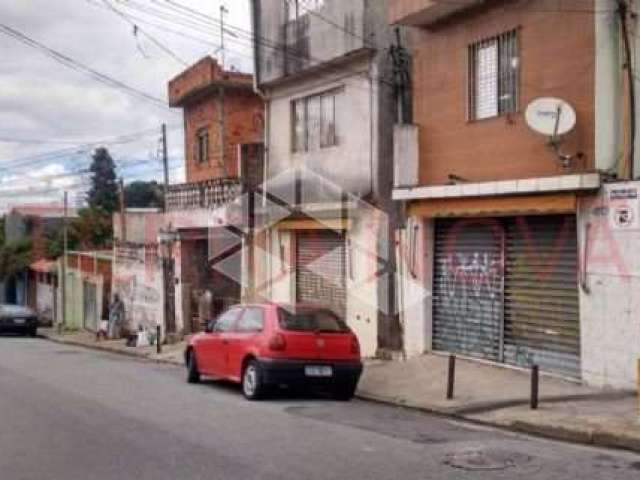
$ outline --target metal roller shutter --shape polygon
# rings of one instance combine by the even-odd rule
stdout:
[[[308,302],[324,304],[331,307],[344,318],[346,311],[345,245],[345,239],[343,234],[332,231],[323,230],[299,231],[296,237],[296,297],[298,302]]]
[[[567,215],[558,216],[529,217],[510,220],[507,224],[505,279],[505,325],[504,356],[506,362],[523,366],[538,364],[542,369],[578,377],[580,369],[579,300],[577,272],[578,268],[578,253],[575,217]]]
[[[434,349],[447,351],[494,360],[500,360],[503,310],[502,283],[503,279],[502,270],[504,233],[502,225],[498,221],[487,219],[437,220],[435,234],[435,253],[433,297]]]

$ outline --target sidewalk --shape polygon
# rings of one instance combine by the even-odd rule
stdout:
[[[455,393],[453,400],[446,400],[447,370],[447,356],[429,354],[399,362],[368,361],[357,393],[363,398],[449,415],[482,423],[558,439],[609,447],[623,448],[640,452],[640,425],[636,392],[594,389],[570,381],[544,375],[540,377],[540,404],[538,410],[530,410],[530,375],[526,371],[475,361],[458,359],[456,363]]]
[[[183,357],[186,341],[173,344],[162,345],[162,353],[156,354],[156,346],[140,347],[127,347],[125,339],[113,340],[104,340],[96,341],[95,334],[86,331],[70,332],[59,334],[55,329],[49,328],[42,328],[37,331],[43,337],[54,342],[84,347],[141,358],[161,363],[167,363],[180,365],[184,365],[184,357]]]

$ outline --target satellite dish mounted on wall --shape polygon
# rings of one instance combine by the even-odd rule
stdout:
[[[576,124],[576,113],[573,107],[567,102],[559,98],[547,97],[541,97],[530,102],[525,111],[525,119],[528,126],[534,131],[545,136],[549,137],[549,144],[554,150],[564,167],[569,167],[573,156],[560,153],[560,145],[562,137],[572,131]]]

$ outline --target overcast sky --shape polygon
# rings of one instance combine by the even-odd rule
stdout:
[[[89,166],[91,147],[81,143],[112,139],[142,132],[149,132],[134,142],[106,144],[119,166],[119,173],[128,181],[135,179],[163,179],[158,154],[160,124],[168,124],[172,183],[184,180],[182,118],[181,113],[129,95],[64,66],[42,53],[7,36],[0,31],[0,212],[17,203],[59,200],[65,187],[71,190],[73,198],[81,196],[80,175],[64,176]],[[144,35],[149,34],[182,61],[191,64],[208,54],[215,56],[220,37],[219,24],[209,22],[206,18],[178,7],[183,5],[216,19],[220,17],[220,0],[109,0],[110,4],[128,16],[140,29],[136,36],[132,25],[107,7],[105,0],[0,0],[0,27],[7,26],[100,72],[152,96],[166,100],[167,82],[186,67]],[[226,65],[249,73],[252,69],[250,40],[229,33],[225,35]],[[225,0],[228,13],[224,20],[232,27],[250,31],[249,0]],[[26,188],[35,189],[27,195],[23,192]]]

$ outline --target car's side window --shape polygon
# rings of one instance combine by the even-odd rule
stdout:
[[[264,313],[262,308],[256,307],[252,307],[246,309],[241,319],[237,324],[236,330],[239,332],[259,332],[263,330],[264,326]]]
[[[226,332],[231,330],[240,314],[241,310],[240,308],[231,308],[231,309],[221,314],[217,319],[214,324],[212,331],[216,333]]]

